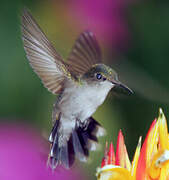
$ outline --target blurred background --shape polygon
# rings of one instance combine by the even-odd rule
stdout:
[[[95,175],[96,167],[100,165],[103,154],[105,142],[113,141],[116,146],[117,133],[121,128],[124,135],[130,159],[132,158],[138,139],[141,134],[144,138],[152,121],[157,115],[159,107],[162,107],[169,120],[169,0],[163,0],[158,1],[151,0],[147,1],[131,0],[41,0],[1,0],[0,13],[0,112],[1,125],[5,123],[7,128],[9,124],[23,124],[32,128],[44,137],[48,136],[52,127],[51,116],[52,110],[52,106],[57,98],[45,89],[37,76],[30,67],[26,58],[21,38],[20,25],[20,19],[23,7],[27,7],[33,15],[49,39],[54,45],[59,53],[66,59],[77,36],[84,30],[89,29],[95,33],[103,52],[103,56],[104,62],[112,67],[118,72],[120,80],[126,84],[135,92],[133,96],[111,95],[111,93],[104,103],[97,111],[94,116],[104,127],[107,131],[107,136],[99,139],[102,146],[101,150],[97,152],[91,153],[90,159],[87,164],[76,162],[75,168],[79,167],[86,175],[87,179],[95,179]]]

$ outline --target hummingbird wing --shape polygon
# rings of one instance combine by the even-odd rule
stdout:
[[[68,60],[67,62],[69,66],[70,71],[78,75],[83,74],[93,66],[91,65],[102,63],[101,59],[102,59],[101,51],[98,43],[94,35],[91,31],[84,31],[84,32],[80,34],[80,35],[76,41],[68,58]]]
[[[34,71],[35,71],[42,81],[45,87],[54,94],[55,94],[59,93],[62,89],[64,80],[67,78],[71,78],[71,75],[67,69],[66,65],[59,54],[58,54],[53,46],[49,41],[36,22],[30,13],[25,9],[22,16],[22,26],[21,24],[22,32],[22,37],[24,45],[24,49],[25,49],[28,60]]]

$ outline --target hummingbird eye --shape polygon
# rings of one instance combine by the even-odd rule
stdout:
[[[102,76],[99,72],[98,74],[97,72],[96,77],[98,80],[102,79]]]

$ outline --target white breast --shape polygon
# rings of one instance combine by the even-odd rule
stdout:
[[[75,117],[82,121],[82,122],[88,118],[96,111],[97,107],[101,105],[104,101],[108,93],[113,86],[110,82],[105,82],[107,81],[103,82],[101,83],[103,84],[94,85],[92,86],[87,84],[79,86],[80,85],[75,86],[73,85],[66,88],[63,94],[63,98],[61,100],[59,104],[59,107],[61,111],[64,116],[71,118]]]

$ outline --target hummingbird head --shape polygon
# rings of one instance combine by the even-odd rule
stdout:
[[[116,72],[110,67],[104,64],[95,64],[83,75],[82,79],[86,80],[88,84],[94,84],[101,88],[106,86],[110,88],[110,89],[112,88],[116,90],[116,92],[120,92],[128,94],[132,94],[134,92],[125,85],[118,80],[118,76]]]

